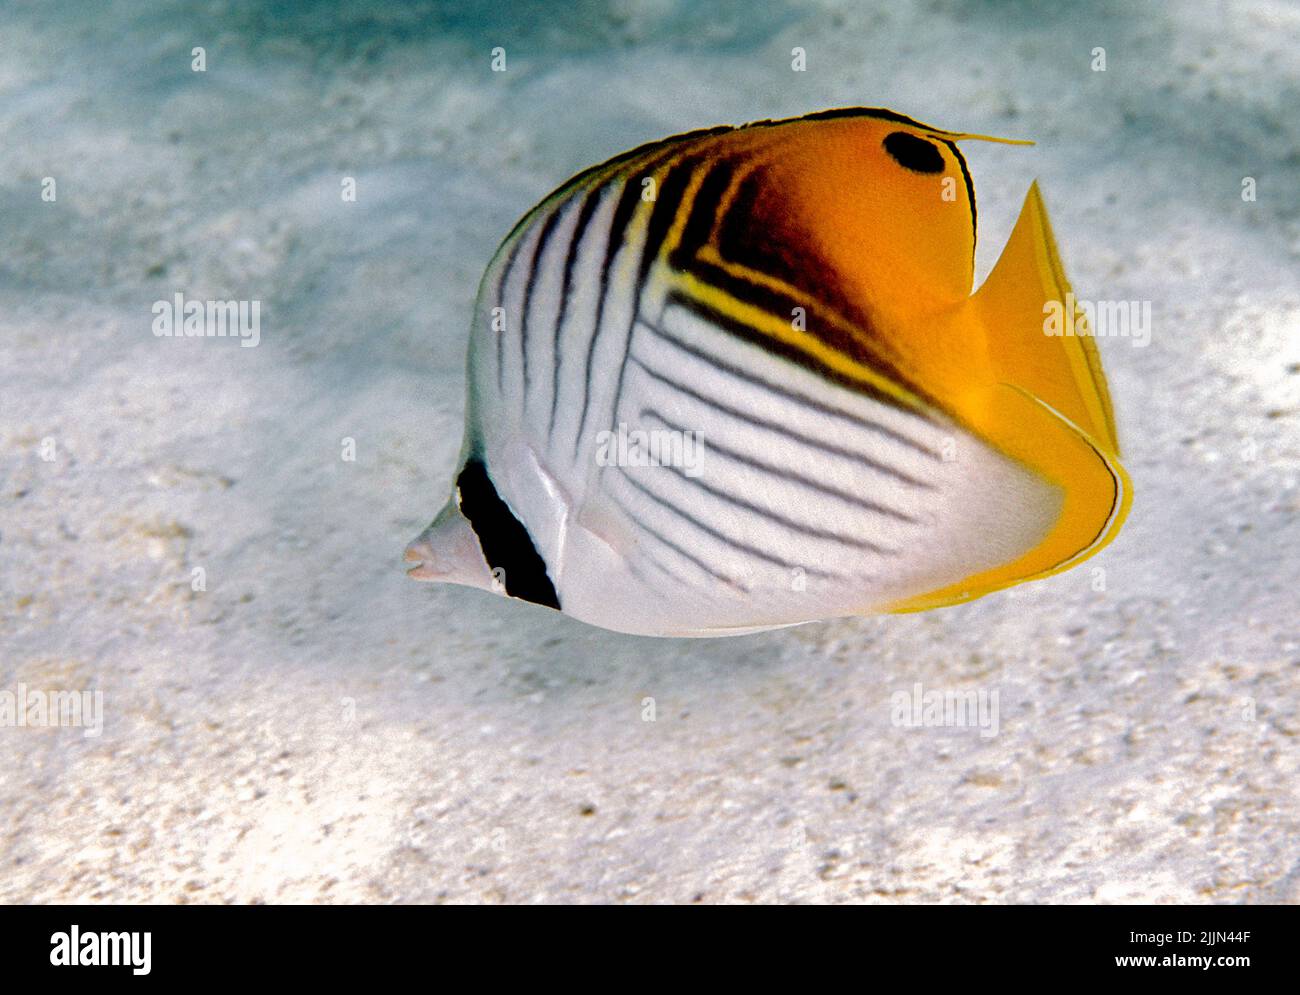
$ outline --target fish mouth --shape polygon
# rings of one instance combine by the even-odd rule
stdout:
[[[426,539],[420,538],[410,543],[406,548],[404,554],[404,562],[417,564],[407,571],[407,576],[420,580],[437,580],[441,575],[430,562],[436,560],[436,554],[430,542]]]

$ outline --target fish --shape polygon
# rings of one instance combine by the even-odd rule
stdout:
[[[699,637],[737,635],[825,619],[944,608],[1072,568],[1114,540],[1130,508],[1133,487],[1120,461],[1114,412],[1098,352],[1080,310],[1070,336],[1048,334],[1043,316],[1073,301],[1036,180],[991,274],[972,295],[977,217],[973,182],[959,141],[1027,142],[943,130],[883,108],[854,107],[688,132],[635,148],[575,175],[529,211],[507,235],[482,275],[469,336],[465,435],[448,501],[405,551],[412,578],[470,586],[550,608],[603,629],[648,636]]]

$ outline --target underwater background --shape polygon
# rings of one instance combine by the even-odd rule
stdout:
[[[0,902],[387,902],[1300,902],[1300,499],[1300,7],[1288,2],[685,2],[73,2],[0,2],[0,688],[102,691],[102,730],[0,726]],[[403,576],[402,548],[446,497],[461,441],[466,335],[479,275],[515,219],[575,171],[640,143],[689,129],[854,105],[883,106],[943,128],[1037,140],[1036,147],[966,144],[979,203],[978,285],[1003,246],[1031,179],[1040,179],[1073,288],[1082,298],[1151,303],[1150,337],[1100,339],[1136,503],[1120,538],[1080,569],[935,613],[842,620],[719,641],[621,637],[476,590],[418,584]],[[153,307],[176,296],[260,301],[260,342],[156,337]],[[997,697],[997,727],[914,725],[898,702],[932,691]]]

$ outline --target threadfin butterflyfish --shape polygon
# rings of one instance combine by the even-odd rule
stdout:
[[[657,636],[725,636],[846,615],[919,610],[950,605],[1067,569],[1101,549],[1118,533],[1131,500],[1104,374],[1080,310],[1071,336],[1047,334],[1044,315],[1071,298],[1037,184],[1031,186],[1009,240],[984,285],[972,295],[976,215],[973,183],[957,142],[984,136],[944,131],[884,109],[853,108],[689,133],[647,144],[578,174],[533,208],[505,238],[481,280],[469,343],[466,433],[450,500],[406,551],[412,577],[478,587],[544,605],[605,629]]]

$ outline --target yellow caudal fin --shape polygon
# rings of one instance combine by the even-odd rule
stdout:
[[[1110,456],[1118,455],[1119,450],[1111,403],[1098,352],[1082,311],[1078,308],[1061,264],[1042,199],[1036,182],[1029,189],[1018,220],[993,271],[969,304],[985,331],[989,358],[996,378],[1035,396],[1076,426]]]

